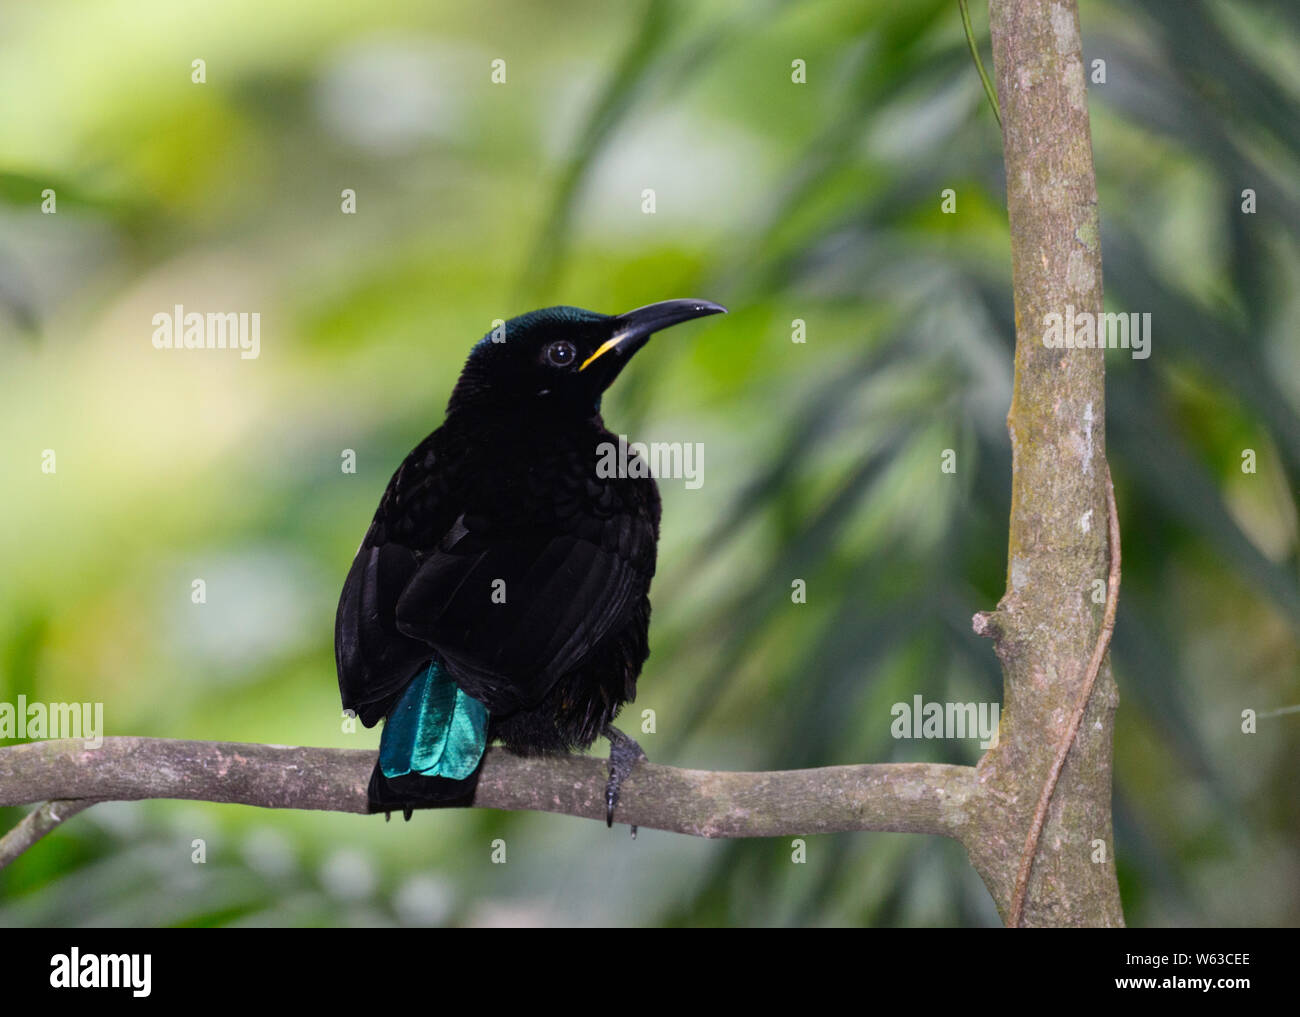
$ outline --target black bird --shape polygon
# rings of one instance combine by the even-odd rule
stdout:
[[[657,330],[726,309],[707,300],[664,300],[614,317],[563,305],[514,317],[474,346],[449,400],[444,423],[413,450],[393,475],[351,567],[338,604],[334,647],[343,705],[370,727],[385,718],[380,754],[368,788],[372,812],[469,803],[472,799],[486,743],[495,740],[524,755],[585,749],[602,733],[611,741],[606,821],[611,825],[621,782],[644,753],[611,723],[624,703],[635,698],[635,682],[648,655],[649,589],[655,566],[661,502],[653,477],[601,475],[602,446],[618,444],[600,418],[601,396],[631,358]]]

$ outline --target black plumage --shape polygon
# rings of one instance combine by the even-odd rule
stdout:
[[[636,746],[609,726],[623,704],[635,697],[637,677],[648,655],[649,589],[655,569],[661,500],[652,477],[598,476],[602,442],[618,444],[599,416],[600,395],[653,332],[678,322],[724,310],[705,301],[668,301],[614,317],[562,306],[515,318],[474,347],[449,402],[444,423],[413,450],[392,477],[351,567],[338,605],[335,654],[343,703],[369,727],[391,714],[408,684],[434,661],[488,711],[488,737],[523,755],[586,749],[601,733]],[[478,775],[459,781],[413,774],[386,778],[377,765],[370,789],[374,810],[463,802],[471,796]],[[609,804],[611,815],[621,775],[612,775]]]

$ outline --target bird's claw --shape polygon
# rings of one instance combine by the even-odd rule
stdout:
[[[606,788],[606,812],[607,826],[612,828],[615,809],[618,803],[622,783],[631,773],[636,764],[648,758],[637,742],[611,725],[607,725],[602,733],[611,743],[609,777]],[[637,828],[634,824],[631,828],[631,834],[634,840],[637,834]]]

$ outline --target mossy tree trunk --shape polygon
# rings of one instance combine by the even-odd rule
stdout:
[[[1102,311],[1102,276],[1097,199],[1078,14],[1074,0],[990,0],[990,27],[1003,132],[1016,325],[1015,380],[1008,424],[1014,461],[1006,591],[994,613],[980,617],[978,625],[992,637],[1005,674],[1000,743],[977,766],[990,798],[982,822],[991,858],[1020,855],[1042,786],[1071,717],[1102,622],[1102,596],[1109,572],[1104,362],[1101,349],[1053,349],[1043,343],[1047,315]],[[1023,916],[1023,925],[1123,925],[1115,871],[1111,816],[1112,725],[1119,698],[1106,656],[1056,788],[1034,859]],[[1016,871],[974,859],[1005,915]]]

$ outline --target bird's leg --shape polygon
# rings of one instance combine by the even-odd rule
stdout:
[[[631,773],[636,763],[648,758],[637,742],[610,724],[606,724],[602,731],[603,736],[609,740],[611,747],[609,759],[610,764],[609,777],[606,788],[607,826],[612,827],[614,812],[617,804],[622,783]],[[637,826],[631,826],[632,837],[636,838]]]

